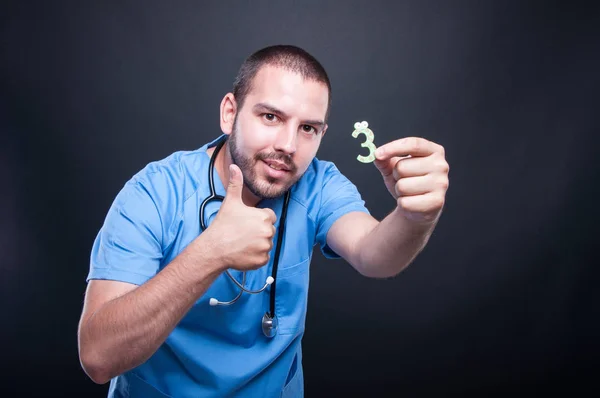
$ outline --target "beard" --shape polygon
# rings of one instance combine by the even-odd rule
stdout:
[[[297,175],[297,167],[292,160],[290,155],[287,155],[280,152],[258,152],[254,157],[246,156],[240,149],[238,145],[238,135],[239,133],[236,115],[232,132],[227,143],[231,156],[232,162],[238,166],[242,172],[244,183],[255,196],[262,199],[273,199],[282,195],[286,192],[300,179],[302,175]],[[261,179],[257,176],[256,165],[268,159],[276,160],[285,164],[289,171],[290,178],[286,180],[277,179],[267,176]]]

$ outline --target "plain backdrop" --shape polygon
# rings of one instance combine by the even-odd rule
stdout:
[[[69,1],[3,3],[0,21],[0,182],[0,302],[2,311],[0,391],[20,396],[106,396],[107,385],[97,386],[83,373],[78,360],[76,335],[92,243],[111,203],[123,184],[150,161],[161,159],[178,150],[196,149],[219,134],[219,105],[245,56],[270,44],[297,44],[315,55],[327,69],[333,85],[330,125],[317,157],[332,161],[356,184],[375,217],[384,217],[395,205],[374,166],[357,162],[361,139],[351,138],[354,122],[367,120],[378,145],[407,136],[420,136],[445,146],[450,168],[450,186],[444,213],[426,249],[405,272],[389,280],[372,280],[359,276],[344,260],[326,261],[317,248],[312,263],[304,358],[306,396],[412,396],[464,394],[526,393],[593,388],[599,356],[598,223],[598,121],[599,57],[598,12],[592,3],[501,1],[148,1]]]

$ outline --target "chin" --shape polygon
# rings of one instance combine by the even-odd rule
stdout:
[[[271,185],[271,187],[266,189],[260,189],[257,196],[261,197],[263,199],[274,199],[279,197],[283,195],[288,191],[290,187],[275,186]]]
[[[258,185],[255,183],[247,186],[254,195],[263,199],[274,199],[279,197],[283,195],[292,187],[296,180],[292,184],[286,183],[276,180],[276,181],[266,178],[262,178]]]

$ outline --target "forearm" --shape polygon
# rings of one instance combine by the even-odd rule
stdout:
[[[411,263],[423,249],[427,243],[435,227],[437,220],[427,223],[416,223],[405,218],[397,207],[358,242],[359,261],[356,266],[363,275],[371,277],[382,278],[395,276]]]
[[[159,273],[143,285],[107,303],[85,321],[80,334],[81,357],[86,371],[94,381],[101,383],[107,382],[111,378],[135,367],[147,360],[160,346],[178,323],[221,272],[221,268],[202,251],[208,250],[194,242]]]

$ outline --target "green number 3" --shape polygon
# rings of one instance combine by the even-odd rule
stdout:
[[[374,133],[368,127],[368,123],[365,121],[361,122],[356,122],[354,125],[355,130],[351,133],[354,138],[357,138],[359,134],[363,134],[366,136],[366,140],[361,144],[361,147],[365,147],[369,149],[369,155],[367,156],[358,155],[357,160],[363,163],[373,162],[375,158],[375,153],[376,147],[373,143],[374,137]]]

